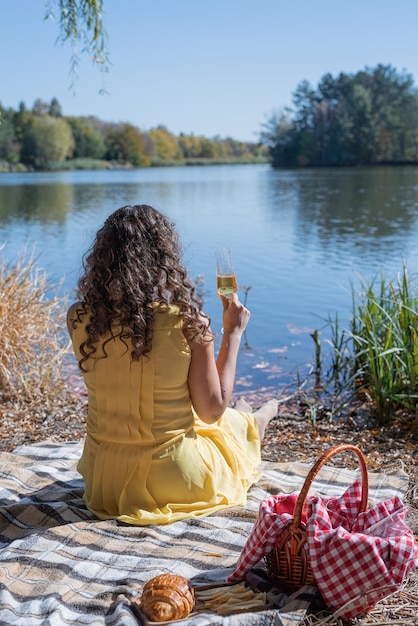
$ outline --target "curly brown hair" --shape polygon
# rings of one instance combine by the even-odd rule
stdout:
[[[93,244],[83,257],[83,273],[78,282],[78,296],[82,304],[77,310],[74,326],[88,314],[89,318],[86,327],[87,339],[79,346],[83,357],[79,363],[80,369],[88,358],[95,356],[98,341],[108,334],[102,350],[106,356],[106,343],[118,336],[125,344],[130,339],[132,346],[131,356],[134,361],[151,351],[154,324],[153,303],[157,302],[164,305],[174,304],[178,306],[188,338],[201,341],[207,333],[210,321],[202,312],[202,304],[195,292],[195,288],[180,260],[180,243],[174,224],[164,215],[149,205],[122,206],[111,214],[97,233]]]

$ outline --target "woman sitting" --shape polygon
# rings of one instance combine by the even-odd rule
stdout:
[[[193,286],[181,262],[179,240],[173,225],[168,218],[149,205],[123,206],[108,217],[83,261],[83,273],[78,284],[79,301],[69,308],[67,322],[74,349],[88,392],[87,435],[78,468],[85,481],[84,499],[89,509],[101,519],[113,518],[132,524],[163,524],[186,518],[207,515],[223,508],[245,504],[248,488],[259,478],[260,442],[267,424],[277,413],[277,401],[270,401],[254,414],[245,402],[240,403],[241,410],[228,407],[232,396],[238,351],[250,314],[235,294],[229,298],[220,297],[223,309],[223,332],[221,346],[215,359],[214,337]]]

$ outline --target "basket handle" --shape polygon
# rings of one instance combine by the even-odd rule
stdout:
[[[290,526],[294,530],[301,527],[301,520],[304,503],[309,490],[313,481],[321,469],[331,457],[339,453],[347,450],[352,451],[357,455],[360,465],[362,477],[362,490],[359,513],[366,511],[368,504],[368,476],[365,458],[359,448],[351,444],[339,444],[332,447],[322,454],[311,469],[308,474],[296,502],[294,512],[294,516]]]

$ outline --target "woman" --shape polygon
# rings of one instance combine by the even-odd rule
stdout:
[[[210,321],[203,313],[192,284],[180,260],[180,248],[177,233],[168,218],[149,205],[123,206],[108,217],[83,261],[83,272],[78,285],[79,301],[71,306],[67,315],[67,323],[76,356],[88,390],[87,435],[78,468],[84,479],[86,505],[101,519],[115,518],[131,524],[163,524],[190,517],[206,515],[225,507],[245,504],[247,489],[259,478],[260,443],[266,424],[276,414],[277,403],[271,400],[253,416],[244,401],[241,412],[228,407],[233,389],[238,351],[250,314],[235,295],[230,298],[222,297],[223,315],[222,341],[216,361]]]

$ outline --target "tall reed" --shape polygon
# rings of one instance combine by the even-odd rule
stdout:
[[[65,337],[64,302],[55,297],[47,297],[48,289],[46,275],[36,268],[34,258],[30,256],[21,259],[10,266],[0,261],[0,393],[2,398],[18,402],[26,402],[50,396],[61,391],[63,384],[62,368],[63,360],[68,351],[68,341]]]
[[[379,423],[384,424],[392,419],[397,408],[403,407],[408,411],[414,411],[418,402],[418,345],[417,340],[418,318],[418,299],[417,290],[409,276],[405,265],[395,281],[389,281],[382,275],[368,283],[360,280],[360,287],[356,288],[352,285],[352,310],[349,330],[340,330],[337,317],[335,322],[330,320],[332,356],[332,380],[337,380],[341,390],[347,391],[347,383],[355,393],[361,388],[366,391],[374,406],[376,417]]]

